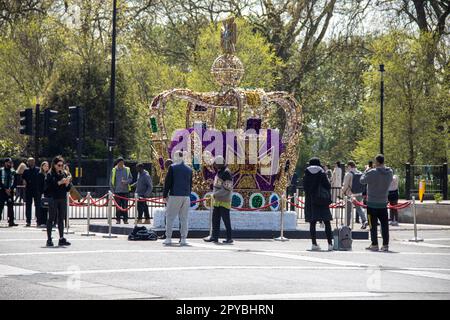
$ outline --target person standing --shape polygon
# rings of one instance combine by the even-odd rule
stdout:
[[[67,214],[67,194],[72,186],[71,180],[64,171],[64,159],[60,156],[56,156],[52,161],[52,166],[45,180],[46,190],[50,198],[49,205],[49,218],[47,221],[47,247],[53,247],[54,245],[52,241],[52,229],[54,221],[57,220],[59,235],[60,236],[58,244],[60,246],[69,246],[70,244],[64,237],[64,224]]]
[[[128,209],[128,202],[129,194],[131,190],[131,184],[133,181],[130,168],[126,166],[122,157],[119,157],[116,162],[116,166],[112,170],[111,178],[110,183],[110,187],[115,197],[115,201],[117,205],[124,209]],[[120,224],[121,217],[123,217],[124,224],[128,224],[128,211],[122,211],[116,207],[116,224]]]
[[[41,163],[40,169],[38,177],[38,186],[40,202],[41,205],[40,210],[41,227],[46,227],[48,218],[48,208],[47,206],[43,207],[42,196],[49,199],[49,195],[45,187],[45,181],[50,168],[48,163],[49,162],[45,161]]]
[[[352,200],[352,196],[360,203],[363,199],[362,193],[364,189],[364,185],[360,184],[360,180],[362,173],[356,169],[356,165],[354,161],[350,160],[347,164],[347,172],[344,177],[344,181],[342,189],[343,194],[348,197],[347,205],[346,220],[346,225],[350,226],[351,222]],[[356,214],[358,219],[359,217],[362,223],[361,229],[367,229],[367,220],[366,216],[362,207],[356,205]],[[359,223],[359,220],[356,221]]]
[[[314,157],[309,160],[309,165],[305,170],[303,181],[304,190],[305,192],[305,221],[310,223],[310,231],[312,243],[312,251],[321,251],[320,247],[317,243],[316,236],[316,225],[318,221],[322,221],[325,225],[325,229],[328,245],[328,251],[333,251],[331,223],[332,217],[329,205],[331,202],[331,186],[326,174],[321,165],[319,158]],[[322,196],[320,201],[318,201],[318,196],[320,190],[329,192],[327,194],[328,199],[323,198]],[[321,191],[320,194],[324,194]]]
[[[28,167],[23,173],[23,179],[25,183],[25,191],[26,213],[26,227],[30,227],[32,218],[32,205],[34,200],[36,221],[38,227],[42,224],[40,212],[41,203],[40,205],[39,181],[38,183],[39,175],[39,168],[35,166],[35,158],[29,158],[27,162]]]
[[[332,193],[331,191],[332,196],[332,200],[335,204],[341,196],[342,178],[342,172],[340,160],[335,163],[335,167],[332,173],[331,181]]]
[[[389,250],[389,230],[387,206],[388,200],[388,193],[389,187],[393,179],[393,171],[384,165],[384,155],[380,154],[375,157],[375,167],[364,172],[360,180],[361,184],[367,184],[367,210],[372,244],[366,250],[378,251],[377,222],[380,221],[383,241],[383,245],[380,250],[386,252]]]
[[[150,198],[153,187],[152,180],[150,175],[147,170],[144,169],[144,165],[140,162],[137,166],[138,174],[136,184],[135,182],[136,188],[136,192],[139,198]],[[142,216],[144,215],[145,219],[144,224],[150,224],[150,219],[148,206],[146,201],[140,201],[137,203],[138,217],[138,224],[142,223]]]
[[[23,179],[23,174],[24,172],[27,168],[26,161],[28,160],[22,160],[17,168],[16,173],[16,190],[15,194],[16,198],[15,200],[17,203],[18,199],[21,204],[24,201],[25,197],[25,190]]]
[[[19,226],[14,222],[14,207],[13,209],[14,201],[14,189],[16,186],[15,171],[13,168],[13,163],[11,158],[6,158],[4,161],[3,167],[0,168],[0,220],[2,219],[2,215],[5,203],[7,204],[8,223],[9,227]]]
[[[174,159],[175,163],[170,166],[164,182],[163,196],[164,200],[167,204],[166,211],[166,238],[163,244],[166,245],[171,245],[172,232],[174,220],[178,215],[180,223],[180,245],[184,246],[189,244],[187,243],[188,227],[188,217],[190,205],[190,196],[192,188],[192,181],[193,173],[191,168],[184,163],[183,156],[183,152],[177,151],[176,153],[177,159]]]
[[[394,174],[393,179],[389,187],[388,200],[390,205],[394,206],[398,204],[399,197],[398,184],[398,176]],[[390,224],[393,226],[397,226],[399,225],[398,220],[398,210],[396,209],[392,209],[391,207],[390,212]]]
[[[210,237],[204,238],[204,241],[217,243],[219,238],[220,230],[220,221],[223,220],[226,230],[226,235],[227,239],[222,242],[228,244],[233,244],[232,234],[232,230],[230,218],[230,214],[233,186],[233,178],[231,172],[226,165],[223,156],[217,156],[214,161],[214,168],[217,172],[214,179],[213,186],[213,194],[212,194],[214,201],[213,205],[212,226],[212,234]]]

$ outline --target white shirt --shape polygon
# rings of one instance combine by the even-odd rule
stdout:
[[[394,174],[393,179],[390,185],[388,190],[391,191],[399,190],[398,189],[398,177],[399,176],[395,175]]]

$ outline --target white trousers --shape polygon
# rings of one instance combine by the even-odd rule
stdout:
[[[190,196],[169,196],[167,205],[166,210],[166,238],[171,239],[172,235],[173,224],[176,217],[179,216],[180,225],[180,229],[181,239],[186,239],[188,234],[188,217],[190,205]]]

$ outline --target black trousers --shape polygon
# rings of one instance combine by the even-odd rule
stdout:
[[[128,221],[128,211],[120,211],[120,210],[116,208],[116,220],[119,222],[122,216],[125,223],[126,222]],[[123,199],[116,197],[115,196],[115,200],[118,205],[122,208],[127,209],[128,207],[128,201],[127,199]],[[118,196],[128,198],[130,194],[126,193],[117,193]]]
[[[34,201],[35,211],[36,221],[38,225],[43,224],[40,213],[41,205],[41,196],[39,193],[35,193],[28,191],[25,193],[26,213],[26,223],[30,225],[32,218],[32,209],[33,199]]]
[[[67,212],[67,203],[66,199],[51,199],[49,202],[49,217],[47,221],[47,232],[48,240],[51,240],[51,237],[53,224],[57,221],[60,238],[64,238],[64,222],[66,218]]]
[[[218,207],[214,207],[213,209],[212,222],[213,231],[212,229],[212,237],[213,239],[217,239],[219,238],[220,230],[220,223],[221,219],[223,220],[226,230],[227,240],[231,240],[232,238],[232,231],[230,217],[230,209],[225,208],[225,207],[220,206]]]
[[[142,219],[143,213],[145,217],[145,219],[150,219],[149,211],[148,206],[146,202],[138,202],[137,206],[138,214],[138,219]]]
[[[329,244],[330,244],[331,246],[333,237],[331,227],[331,222],[329,221],[323,221],[323,222],[325,226],[325,231],[328,243]],[[312,243],[315,245],[317,245],[316,229],[316,225],[317,221],[315,220],[314,220],[310,222],[310,231]]]
[[[7,210],[8,221],[9,225],[10,225],[14,223],[14,196],[11,192],[11,194],[9,197],[5,190],[0,190],[0,220],[2,220],[2,216],[4,207],[6,202]]]
[[[381,230],[383,241],[383,245],[387,246],[389,243],[389,231],[388,212],[388,208],[372,208],[368,207],[367,209],[372,245],[378,245],[378,237],[377,222],[379,219],[381,226]]]
[[[48,219],[48,210],[49,212],[48,208],[45,208],[41,207],[40,212],[41,220],[41,224],[45,224],[46,226]]]

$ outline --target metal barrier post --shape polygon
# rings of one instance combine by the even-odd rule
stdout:
[[[415,196],[412,196],[412,208],[413,212],[414,230],[414,238],[409,240],[409,241],[414,242],[420,242],[425,240],[421,238],[418,238],[417,233],[417,228],[416,213]]]
[[[282,197],[281,198],[281,204],[280,209],[281,207],[280,216],[280,237],[274,239],[274,240],[279,241],[288,241],[289,239],[285,237],[284,236],[284,213],[286,202],[286,193],[283,193]]]
[[[296,192],[294,194],[294,205],[295,203],[294,209],[296,213],[297,221],[299,218],[299,208],[297,207],[299,203],[298,198],[298,191],[296,188]]]
[[[87,229],[87,233],[81,234],[83,236],[95,236],[95,234],[91,234],[90,231],[90,226],[91,208],[91,200],[92,202],[91,194],[89,191],[87,194]]]
[[[102,237],[105,238],[117,238],[117,236],[113,235],[111,235],[112,227],[112,199],[113,201],[112,192],[110,191],[108,191],[108,217],[109,231],[109,235],[106,235]]]
[[[209,222],[210,228],[209,232],[209,237],[212,237],[213,231],[213,227],[212,222],[213,212],[214,198],[211,193],[210,198],[210,207]]]
[[[135,217],[134,218],[135,222],[135,226],[137,226],[138,217],[136,216],[138,216],[137,212],[138,200],[139,200],[138,195],[136,192],[134,195],[135,200],[134,209],[134,213]]]
[[[70,194],[68,193],[66,193],[66,229],[65,234],[74,234],[74,232],[69,230],[70,226],[69,209],[70,211]]]

